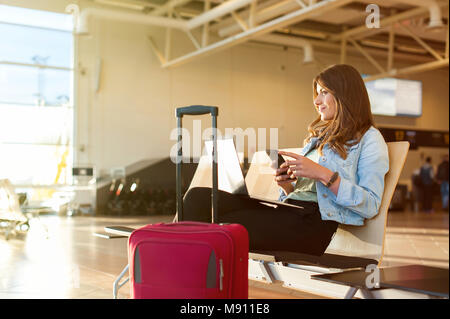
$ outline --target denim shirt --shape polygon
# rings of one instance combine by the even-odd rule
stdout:
[[[389,169],[389,159],[387,146],[381,134],[376,128],[372,127],[364,134],[359,143],[347,148],[347,159],[343,159],[325,144],[318,163],[334,172],[337,171],[341,179],[337,195],[336,195],[324,185],[320,181],[316,181],[317,197],[322,220],[333,220],[343,224],[356,225],[363,225],[365,219],[369,219],[377,215],[384,190],[384,178]],[[308,144],[303,148],[300,155],[304,155],[312,148],[316,146],[318,139],[313,137]],[[285,200],[286,196],[281,188],[279,201]]]

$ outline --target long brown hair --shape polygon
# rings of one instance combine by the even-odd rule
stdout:
[[[374,125],[369,98],[364,82],[360,74],[354,67],[344,64],[337,64],[329,67],[324,70],[315,77],[313,81],[313,94],[314,100],[317,96],[317,85],[319,85],[334,96],[336,107],[336,112],[333,119],[328,121],[321,121],[320,114],[308,127],[309,135],[305,140],[305,144],[309,142],[312,137],[318,137],[321,141],[319,148],[319,153],[322,153],[323,146],[326,144],[344,159],[347,159],[347,153],[346,146],[351,146],[357,144],[368,129]]]

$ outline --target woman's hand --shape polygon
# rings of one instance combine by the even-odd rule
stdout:
[[[287,156],[293,158],[293,160],[288,160],[284,163],[289,167],[286,173],[290,176],[295,178],[300,177],[308,178],[320,181],[325,185],[327,184],[333,174],[333,172],[327,168],[318,164],[304,156],[296,154],[291,152],[279,151],[279,154]],[[336,181],[330,188],[333,192],[333,193],[337,194],[340,182],[340,176]]]
[[[275,176],[275,180],[277,183],[277,185],[283,189],[286,195],[287,195],[294,190],[292,183],[296,181],[296,178],[291,178],[289,174],[287,172],[289,168],[286,162],[285,162],[280,165],[280,166],[276,171]]]
[[[321,180],[326,168],[318,164],[304,156],[296,154],[291,152],[279,151],[279,154],[287,156],[293,158],[293,160],[288,160],[285,162],[289,168],[287,172],[291,177],[301,177],[313,179],[317,180]]]

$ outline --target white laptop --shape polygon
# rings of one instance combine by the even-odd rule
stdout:
[[[242,196],[246,196],[258,200],[264,204],[271,206],[277,205],[293,207],[304,209],[300,206],[299,206],[249,195],[245,180],[239,160],[238,154],[236,150],[234,142],[232,138],[217,139],[218,174],[218,189],[224,191]],[[205,141],[205,148],[202,156],[198,164],[197,170],[189,188],[198,187],[212,187],[212,151],[213,143],[211,139],[210,141]]]

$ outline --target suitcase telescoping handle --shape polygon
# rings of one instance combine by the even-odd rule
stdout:
[[[182,107],[177,108],[176,111],[176,115],[178,119],[184,115],[197,115],[210,114],[214,117],[217,117],[218,113],[218,108],[214,106],[193,105],[192,106]]]
[[[205,225],[205,223],[203,222],[185,221],[181,221],[183,222],[173,223],[162,223],[156,224],[154,225],[159,225],[164,227],[168,227],[183,226],[195,226],[204,227]]]
[[[211,197],[212,205],[212,223],[218,222],[218,180],[217,157],[217,125],[218,107],[213,106],[195,105],[177,108],[176,112],[178,132],[177,131],[178,139],[178,147],[176,168],[176,192],[177,200],[176,205],[178,221],[183,221],[183,204],[181,172],[182,160],[182,117],[185,115],[196,115],[211,114],[212,118],[212,131],[213,147],[212,154],[213,158],[212,165],[212,193]]]

